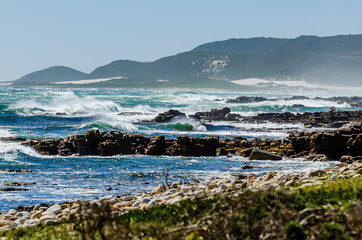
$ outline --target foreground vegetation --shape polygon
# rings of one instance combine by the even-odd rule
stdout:
[[[249,191],[239,194],[234,191],[203,200],[186,200],[174,205],[165,205],[155,206],[148,209],[130,211],[122,215],[113,215],[107,205],[97,208],[90,209],[90,206],[82,206],[89,215],[79,218],[75,217],[65,222],[61,222],[24,229],[20,228],[4,233],[7,239],[362,239],[362,176],[325,182],[323,186],[311,186],[294,190],[276,190],[253,192]]]

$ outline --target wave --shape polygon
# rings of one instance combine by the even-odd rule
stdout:
[[[45,102],[44,99],[40,100],[21,100],[13,104],[9,105],[8,109],[17,110],[17,114],[34,115],[42,115],[44,114],[62,116],[62,115],[71,116],[92,116],[95,114],[110,113],[108,112],[118,113],[121,107],[115,103],[111,101],[101,101],[89,96],[83,97],[78,96],[72,92],[65,92],[64,94],[52,96],[50,102]],[[45,96],[45,101],[47,98]]]
[[[110,128],[132,132],[137,130],[133,123],[152,118],[157,115],[159,111],[147,105],[138,105],[128,108],[123,107],[112,100],[101,100],[94,97],[96,96],[78,96],[72,91],[67,91],[62,93],[50,91],[44,94],[43,98],[35,100],[21,100],[8,106],[8,109],[15,111],[17,115],[29,117],[30,116],[53,116],[61,118],[88,118],[87,122],[82,124],[80,128],[88,126],[104,129],[108,129]]]
[[[8,142],[0,141],[0,159],[2,163],[9,162],[13,164],[22,165],[29,165],[29,163],[23,162],[24,161],[20,160],[24,158],[19,155],[26,154],[24,155],[35,157],[42,158],[43,156],[37,153],[35,150],[28,146],[22,145],[21,143],[15,142]]]

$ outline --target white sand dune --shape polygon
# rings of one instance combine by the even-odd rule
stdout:
[[[277,85],[282,85],[290,87],[301,87],[318,90],[327,90],[333,92],[331,93],[336,93],[339,95],[343,94],[346,95],[351,95],[362,96],[362,87],[358,86],[342,86],[324,85],[320,85],[299,80],[298,81],[292,80],[281,81],[279,80],[270,80],[255,78],[249,78],[247,79],[234,80],[230,82],[232,82],[239,85],[250,86],[259,84],[263,84],[267,83]]]
[[[308,83],[304,81],[286,81],[270,80],[255,78],[247,78],[249,79],[244,79],[236,80],[232,81],[233,83],[241,85],[254,85],[262,83],[271,83],[280,85],[284,85],[292,87],[300,87],[313,88],[317,88],[321,87],[320,85]]]
[[[53,84],[87,84],[94,83],[103,82],[116,79],[126,79],[126,77],[118,76],[120,77],[104,78],[92,79],[88,79],[72,81],[56,82],[51,83]]]
[[[0,82],[0,87],[5,87],[10,85],[14,82]]]

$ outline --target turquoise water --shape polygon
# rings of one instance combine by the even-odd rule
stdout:
[[[222,122],[203,124],[190,119],[183,120],[194,126],[192,131],[178,131],[163,124],[146,123],[141,120],[150,120],[160,113],[173,108],[189,114],[229,106],[233,112],[248,116],[263,112],[286,112],[325,111],[334,106],[341,110],[353,110],[348,104],[339,104],[335,102],[308,100],[286,101],[281,98],[293,96],[290,94],[268,94],[184,91],[113,90],[101,89],[28,89],[0,88],[0,136],[14,136],[30,138],[53,139],[61,138],[76,134],[82,134],[89,129],[99,129],[105,131],[117,130],[130,133],[138,133],[149,136],[161,134],[173,139],[179,135],[200,136],[214,135],[223,138],[231,138],[235,136],[241,136],[251,139],[256,138],[284,138],[289,130],[303,130],[303,124],[251,124]],[[76,199],[94,198],[110,194],[117,195],[133,192],[147,191],[164,182],[166,168],[170,167],[171,181],[201,181],[214,177],[225,177],[246,171],[261,174],[270,170],[287,171],[305,171],[326,166],[331,163],[303,163],[301,159],[278,162],[266,161],[249,163],[256,168],[249,170],[240,170],[247,159],[235,156],[231,158],[223,157],[202,158],[137,156],[133,155],[110,157],[49,157],[40,155],[30,148],[16,143],[0,142],[0,169],[29,169],[32,173],[14,173],[0,172],[0,184],[7,182],[36,182],[36,185],[23,186],[29,191],[9,192],[0,192],[0,210],[5,210],[22,205],[31,205],[39,203],[53,203]],[[273,101],[246,104],[226,103],[226,98],[235,98],[242,95],[261,96],[278,99]],[[306,107],[292,107],[293,104],[302,104]]]

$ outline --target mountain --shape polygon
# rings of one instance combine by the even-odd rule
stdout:
[[[210,52],[216,52],[229,54],[236,55],[264,55],[268,54],[271,50],[277,49],[281,47],[290,40],[288,39],[270,38],[258,37],[260,38],[238,39],[231,39],[223,41],[219,41],[203,44],[193,49],[192,51],[201,52],[209,51]]]
[[[246,78],[257,78],[287,80],[303,80],[315,83],[333,85],[361,85],[362,79],[362,35],[341,35],[330,37],[301,36],[294,39],[270,38],[231,39],[203,44],[189,51],[162,58],[152,62],[139,62],[127,60],[118,60],[97,68],[89,75],[67,67],[53,67],[29,74],[15,81],[14,85],[49,85],[54,86],[53,82],[60,82],[83,79],[91,79],[104,78],[115,79],[99,83],[93,83],[86,86],[105,87],[155,87],[159,88],[166,87],[190,87],[194,86],[203,87],[228,88],[228,89],[241,88],[229,81]],[[77,87],[77,83],[70,85]],[[80,88],[86,85],[79,85]]]
[[[33,85],[47,83],[51,82],[68,81],[84,79],[88,77],[88,74],[79,71],[68,67],[62,66],[53,66],[55,67],[50,67],[43,70],[37,71],[26,75],[15,81],[20,84],[23,83],[35,84]]]
[[[304,51],[323,54],[334,55],[350,58],[357,57],[362,57],[362,34],[359,35],[342,35],[330,37],[305,36],[301,36],[295,39],[291,39],[281,46],[280,48],[274,49],[275,53],[281,52],[296,51]]]
[[[89,77],[92,78],[101,78],[118,77],[123,76],[132,77],[138,75],[138,71],[148,64],[146,63],[139,62],[127,60],[116,60],[118,61],[114,61],[109,64],[97,68],[92,72],[90,73]]]

